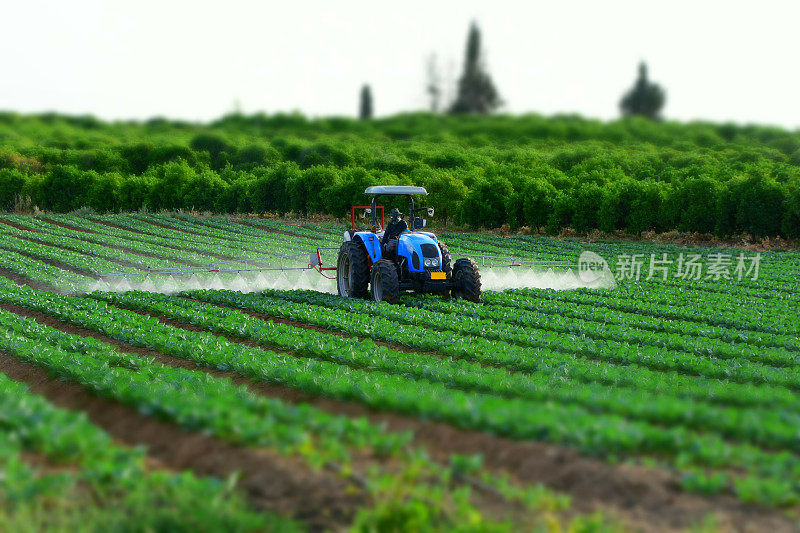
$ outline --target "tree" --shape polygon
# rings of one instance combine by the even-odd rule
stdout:
[[[370,87],[367,83],[362,87],[360,95],[359,116],[360,120],[367,120],[371,118],[373,114],[373,107],[371,91]]]
[[[480,31],[477,24],[473,22],[470,27],[468,35],[465,58],[464,70],[458,84],[457,95],[449,111],[454,114],[463,113],[473,113],[488,114],[500,106],[502,102],[491,78],[486,71],[482,55],[480,39]]]
[[[664,105],[666,97],[664,91],[659,85],[649,82],[647,76],[647,66],[643,61],[639,66],[639,77],[633,87],[623,97],[620,103],[620,108],[623,116],[630,116],[637,115],[656,120],[660,119],[660,112]]]
[[[442,93],[442,79],[438,68],[436,54],[431,54],[427,60],[426,69],[426,74],[427,78],[426,85],[426,91],[430,99],[429,107],[431,112],[435,113],[439,113],[440,104]]]

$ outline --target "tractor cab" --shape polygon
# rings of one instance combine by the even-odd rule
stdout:
[[[432,233],[424,231],[428,221],[422,215],[433,216],[434,207],[416,207],[414,196],[424,196],[428,193],[423,187],[407,186],[371,186],[364,193],[372,198],[369,206],[355,206],[351,208],[352,227],[345,232],[337,263],[337,284],[340,295],[350,297],[366,297],[368,293],[377,301],[396,302],[400,291],[409,290],[434,293],[447,293],[479,302],[480,292],[480,278],[476,263],[470,259],[459,259],[455,265],[451,265],[451,256],[446,246]],[[386,223],[385,207],[377,204],[380,196],[401,196],[406,198],[408,207],[407,218],[396,208],[390,212],[390,223]],[[370,215],[369,230],[356,230],[356,209],[363,209],[363,216]],[[380,224],[377,218],[380,210]],[[465,282],[465,272],[469,280]]]
[[[434,207],[415,207],[413,195],[427,195],[427,191],[423,187],[407,186],[373,186],[366,189],[364,193],[371,196],[371,205],[351,206],[351,215],[352,229],[348,230],[351,234],[356,232],[356,226],[357,210],[362,210],[360,218],[370,217],[370,224],[369,231],[381,235],[385,229],[386,221],[385,207],[377,204],[377,198],[382,195],[389,196],[406,196],[408,203],[408,221],[409,231],[419,230],[427,226],[427,220],[419,216],[426,214],[430,217],[434,215]],[[378,212],[380,212],[380,222],[378,218]]]

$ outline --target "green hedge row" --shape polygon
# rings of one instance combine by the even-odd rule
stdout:
[[[208,127],[157,120],[146,123],[104,123],[88,117],[24,116],[0,113],[0,209],[9,209],[20,194],[42,209],[64,212],[87,206],[99,212],[186,208],[219,212],[280,212],[346,214],[351,204],[364,202],[363,189],[372,184],[419,184],[432,193],[425,203],[437,207],[437,217],[472,226],[527,226],[556,232],[564,228],[612,231],[678,230],[729,235],[745,232],[760,236],[800,237],[800,135],[779,129],[701,124],[653,123],[636,119],[605,124],[572,117],[437,117],[410,115],[365,123],[340,119],[311,121],[297,116],[229,116]]]
[[[565,187],[562,179],[548,179],[547,175],[490,176],[472,180],[469,186],[454,173],[438,171],[416,172],[411,179],[400,179],[385,171],[317,166],[304,169],[293,163],[280,163],[272,167],[259,167],[248,172],[227,170],[218,173],[210,169],[196,170],[185,161],[161,165],[140,176],[80,170],[72,166],[56,165],[43,173],[30,176],[17,169],[0,169],[0,207],[10,209],[17,195],[29,196],[37,207],[64,213],[87,205],[99,212],[135,211],[144,206],[154,210],[183,208],[228,213],[241,212],[326,213],[344,217],[352,204],[364,204],[363,189],[372,184],[420,184],[431,192],[425,203],[437,207],[437,216],[475,227],[497,227],[508,222],[513,227],[527,226],[557,232],[568,226],[582,232],[597,228],[604,231],[626,230],[633,233],[649,230],[662,231],[673,229],[711,233],[724,236],[746,232],[759,236],[800,236],[800,188],[775,181],[755,168],[724,182],[707,177],[690,178],[671,184],[650,179],[638,180],[625,176],[606,181],[576,181]]]

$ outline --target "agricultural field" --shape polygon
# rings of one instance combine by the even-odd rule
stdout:
[[[398,305],[339,298],[329,282],[314,272],[215,273],[178,280],[148,275],[146,269],[170,269],[339,247],[344,224],[249,217],[197,216],[181,213],[96,214],[89,211],[76,214],[0,215],[0,474],[0,527],[115,529],[132,514],[153,530],[300,531],[304,530],[441,531],[798,530],[800,505],[800,252],[761,248],[686,247],[668,244],[457,232],[438,233],[455,256],[498,255],[577,264],[583,251],[605,258],[616,283],[601,288],[579,288],[559,273],[545,273],[529,284],[533,272],[485,268],[482,303],[408,293]],[[101,274],[136,271],[128,281],[103,281]]]

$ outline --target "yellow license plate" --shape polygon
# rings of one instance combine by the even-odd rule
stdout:
[[[431,272],[431,279],[434,280],[445,280],[446,278],[446,273],[444,272]]]

